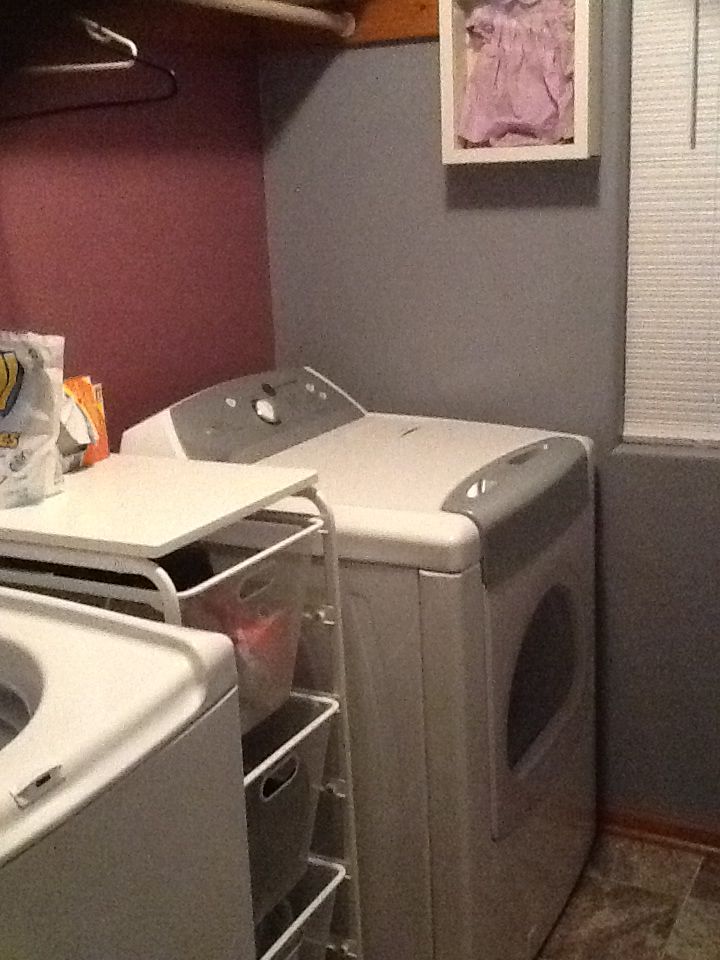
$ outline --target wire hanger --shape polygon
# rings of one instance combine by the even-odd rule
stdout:
[[[43,76],[82,73],[102,73],[106,71],[127,70],[134,68],[139,56],[139,51],[137,45],[129,39],[93,21],[78,15],[76,20],[85,30],[90,39],[104,45],[115,46],[119,49],[126,51],[126,55],[123,59],[112,61],[96,61],[60,64],[40,65],[25,67],[23,72],[29,75],[39,75]]]
[[[133,70],[139,65],[164,76],[168,82],[162,90],[148,95],[99,100],[69,104],[14,114],[0,114],[0,125],[15,122],[81,111],[127,107],[170,100],[178,94],[179,88],[175,71],[140,54],[137,44],[128,38],[84,16],[78,15],[74,19],[85,31],[91,40],[104,46],[113,48],[124,55],[120,59],[30,66],[22,69],[23,74],[29,76],[51,76],[94,75]]]

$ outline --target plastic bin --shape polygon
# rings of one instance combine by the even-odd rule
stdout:
[[[254,916],[256,925],[297,885],[306,872],[319,794],[322,783],[331,719],[339,709],[338,702],[330,698],[294,694],[285,706],[243,738],[244,779]]]
[[[249,731],[282,706],[291,694],[310,559],[308,543],[307,538],[271,555],[207,542],[160,561],[177,587],[181,618],[183,625],[225,633],[233,640],[238,670],[238,681],[243,731]],[[274,535],[280,540],[287,535],[287,529],[279,525]]]
[[[256,928],[257,956],[262,960],[324,960],[330,935],[336,892],[346,875],[345,868],[339,864],[311,858],[303,877],[287,898]]]

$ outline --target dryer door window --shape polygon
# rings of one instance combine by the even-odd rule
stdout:
[[[526,631],[518,656],[510,692],[507,721],[507,759],[510,769],[517,768],[532,746],[562,708],[571,692],[576,671],[576,630],[570,591],[562,586],[553,586],[541,599]]]

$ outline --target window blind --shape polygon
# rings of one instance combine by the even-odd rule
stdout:
[[[716,0],[634,0],[627,336],[626,346],[625,435],[626,439],[720,443],[720,3]]]

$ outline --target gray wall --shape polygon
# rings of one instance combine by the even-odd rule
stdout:
[[[440,158],[438,48],[436,43],[391,45],[341,53],[319,52],[274,57],[264,65],[263,93],[268,145],[266,178],[275,321],[279,361],[310,361],[373,408],[494,420],[583,432],[612,445],[620,427],[627,182],[628,16],[623,4],[609,0],[605,136],[602,163],[531,164],[443,169]]]
[[[672,818],[720,832],[720,514],[720,451],[653,449],[624,445],[610,456],[602,471],[601,498],[603,539],[602,576],[605,616],[600,669],[604,757],[604,780],[608,806]]]
[[[325,51],[276,56],[264,64],[263,93],[267,140],[266,180],[275,318],[280,362],[309,362],[335,378],[370,407],[536,425],[588,433],[608,452],[619,439],[622,399],[627,189],[630,4],[605,0],[605,107],[603,152],[601,163],[509,166],[443,170],[440,161],[437,44],[396,45],[334,54]],[[606,802],[613,807],[707,823],[716,809],[717,771],[711,759],[720,756],[720,724],[716,694],[720,632],[712,633],[719,609],[713,577],[720,563],[718,500],[720,461],[644,450],[614,453],[602,467],[602,628],[599,640],[602,774]]]

